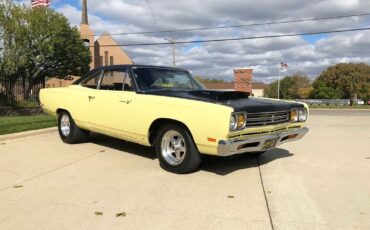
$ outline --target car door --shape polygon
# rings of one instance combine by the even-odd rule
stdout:
[[[93,101],[95,117],[94,123],[104,132],[109,135],[119,137],[128,140],[134,141],[137,139],[137,135],[132,131],[134,125],[135,115],[134,107],[136,95],[130,76],[129,76],[127,68],[118,68],[114,69],[105,69],[98,88],[95,93]]]
[[[74,102],[75,107],[73,110],[73,115],[74,119],[84,127],[89,129],[94,128],[94,122],[97,120],[96,115],[94,112],[95,109],[94,100],[96,96],[102,75],[103,75],[103,70],[99,70],[92,72],[90,76],[89,76],[79,84],[81,87],[76,89],[76,95],[74,95],[75,104]]]

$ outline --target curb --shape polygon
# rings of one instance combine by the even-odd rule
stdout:
[[[357,112],[359,111],[370,112],[370,109],[342,109],[332,108],[334,109],[326,108],[309,108],[309,111],[336,111],[334,112],[343,111],[352,111]]]
[[[57,131],[57,127],[50,127],[52,128],[48,128],[36,130],[27,131],[18,133],[2,135],[0,135],[0,141],[16,139],[25,137],[37,135],[47,133],[53,132]]]

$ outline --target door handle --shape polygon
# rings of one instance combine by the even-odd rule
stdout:
[[[129,104],[133,101],[131,100],[120,100],[119,102],[122,103]]]
[[[88,96],[89,101],[93,100],[94,98],[95,100],[95,96]]]

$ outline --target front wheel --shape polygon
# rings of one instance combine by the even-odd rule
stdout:
[[[197,169],[201,161],[201,158],[195,145],[193,140],[188,131],[180,126],[176,125],[165,125],[160,128],[156,138],[155,145],[156,153],[160,163],[161,167],[166,170],[174,173],[181,174],[189,173]]]
[[[71,116],[67,111],[61,111],[58,115],[58,128],[59,134],[63,142],[70,144],[85,142],[88,140],[89,132],[85,130],[78,128]]]

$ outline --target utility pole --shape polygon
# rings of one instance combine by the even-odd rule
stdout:
[[[278,83],[278,87],[277,92],[278,90],[277,94],[277,98],[280,99],[280,84],[281,72],[281,68],[279,65],[279,72]]]
[[[173,65],[175,68],[176,64],[176,55],[175,51],[176,53],[175,48],[175,44],[173,39],[172,45],[172,49],[173,61]]]
[[[176,49],[175,45],[175,41],[172,37],[172,39],[164,38],[171,43],[172,47],[172,51],[173,67],[177,66],[176,65],[176,52],[175,47]]]

